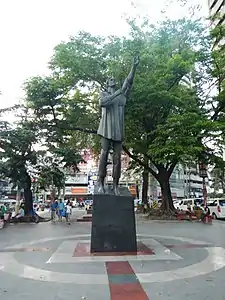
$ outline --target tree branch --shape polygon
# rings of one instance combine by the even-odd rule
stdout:
[[[173,161],[169,167],[168,172],[169,178],[171,176],[172,172],[173,172],[176,165],[177,165],[178,161],[176,160],[177,161]]]
[[[175,78],[175,79],[170,85],[167,90],[168,91],[170,91],[174,86],[178,84],[181,79],[182,79],[184,75],[180,75],[179,77]]]
[[[132,153],[127,149],[125,145],[123,145],[123,151],[131,158],[139,164],[150,172],[156,179],[158,178],[158,174],[150,167],[144,163],[141,159],[138,158],[138,156]]]
[[[64,127],[63,129],[63,127],[59,125],[56,115],[55,110],[53,106],[51,106],[51,110],[53,115],[53,119],[55,123],[55,126],[60,129],[65,130],[74,131],[78,131],[87,133],[92,134],[97,134],[97,130],[95,130],[79,127]]]
[[[97,134],[97,130],[95,130],[79,127],[68,127],[64,128],[58,125],[55,126],[59,128],[59,129],[73,131],[78,131],[90,134]]]

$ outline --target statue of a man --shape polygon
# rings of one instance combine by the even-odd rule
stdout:
[[[121,89],[116,90],[116,85],[115,80],[111,78],[107,80],[107,89],[101,93],[100,98],[100,106],[102,110],[102,114],[97,134],[101,136],[101,150],[99,167],[98,192],[101,193],[105,193],[104,186],[104,181],[106,176],[108,156],[110,148],[111,146],[113,149],[113,190],[116,195],[119,195],[119,191],[118,186],[119,180],[121,173],[121,158],[122,144],[124,137],[124,111],[128,94],[131,89],[136,70],[140,60],[138,56],[134,58],[131,70],[128,76],[125,80]]]

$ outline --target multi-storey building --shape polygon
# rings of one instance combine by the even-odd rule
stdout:
[[[210,17],[215,17],[212,22],[212,24],[211,24],[214,28],[219,26],[225,24],[225,1],[223,0],[208,0],[209,13]],[[224,45],[224,40],[223,38],[221,42],[221,38],[217,38],[214,43],[214,47],[215,47],[219,44],[220,44]]]
[[[94,185],[97,179],[98,163],[95,156],[92,155],[91,151],[85,150],[82,155],[86,163],[80,163],[79,168],[80,172],[74,174],[67,171],[67,175],[65,187],[65,198],[78,199],[91,199],[94,191]],[[172,196],[175,199],[198,197],[203,197],[202,186],[202,179],[199,175],[199,171],[197,167],[189,166],[190,165],[184,166],[178,165],[175,169],[171,176],[170,181]],[[121,158],[122,172],[121,171],[120,185],[128,187],[133,197],[136,197],[137,187],[138,185],[139,195],[141,198],[142,176],[141,172],[136,172],[133,170],[129,170],[129,164],[131,160],[128,156],[123,154]],[[149,178],[149,197],[161,198],[161,189],[157,181],[150,175]],[[108,184],[112,184],[112,158],[110,154],[106,181]],[[50,196],[50,190],[46,194],[49,199]]]
[[[217,25],[219,22],[220,24],[223,23],[225,20],[225,1],[223,0],[208,0],[208,4],[210,13],[210,16],[213,16],[218,15],[219,17],[215,24],[213,25]]]
[[[171,191],[173,199],[190,198],[195,198],[193,197],[199,198],[203,197],[203,179],[199,176],[199,172],[198,167],[190,166],[184,166],[178,165],[175,169],[170,178],[170,183]],[[162,194],[161,193],[161,189],[157,181],[150,175],[150,180],[149,193],[150,197],[161,198]],[[206,178],[206,182],[207,190],[209,187],[209,182]]]

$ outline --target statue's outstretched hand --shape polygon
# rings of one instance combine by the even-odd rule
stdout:
[[[140,62],[140,58],[137,54],[137,56],[135,56],[133,60],[133,64],[134,66],[138,66]]]

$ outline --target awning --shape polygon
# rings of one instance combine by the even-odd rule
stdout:
[[[72,187],[71,191],[72,195],[85,195],[89,192],[88,191],[87,187]]]

